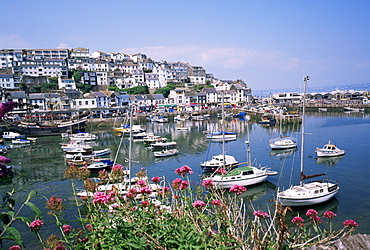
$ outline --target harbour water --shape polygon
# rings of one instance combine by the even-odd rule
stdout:
[[[357,233],[370,233],[370,199],[370,187],[369,183],[370,173],[369,163],[370,159],[370,118],[368,113],[334,113],[330,112],[314,113],[309,112],[306,117],[305,164],[305,173],[310,174],[326,172],[329,178],[339,181],[340,191],[335,198],[328,202],[314,207],[321,215],[328,209],[338,214],[334,222],[334,226],[339,229],[345,220],[352,219],[359,223]],[[240,162],[248,161],[246,152],[247,128],[249,125],[252,160],[256,165],[269,166],[272,170],[279,171],[278,175],[269,177],[267,182],[251,187],[247,187],[247,191],[242,195],[245,202],[252,202],[255,208],[265,211],[274,204],[270,200],[274,199],[278,188],[281,190],[299,182],[300,147],[300,125],[283,125],[282,134],[298,137],[299,145],[298,149],[289,151],[272,151],[268,144],[269,139],[280,136],[279,126],[271,127],[266,127],[256,122],[248,122],[242,119],[236,118],[225,122],[226,130],[237,132],[237,140],[225,143],[226,153],[234,156]],[[46,197],[59,196],[66,199],[66,203],[70,205],[66,214],[67,222],[75,220],[75,210],[72,204],[72,194],[70,182],[62,176],[66,168],[61,147],[62,137],[40,137],[36,143],[30,146],[11,148],[5,157],[12,159],[14,177],[0,179],[0,196],[13,189],[17,190],[16,199],[21,200],[32,190],[37,190]],[[164,176],[169,183],[178,176],[174,173],[175,169],[187,164],[195,172],[191,177],[193,184],[200,185],[202,172],[199,164],[214,155],[222,153],[222,143],[210,143],[204,135],[204,131],[216,130],[219,120],[212,118],[204,121],[186,121],[182,125],[190,128],[190,131],[176,130],[177,123],[145,123],[146,130],[153,133],[177,142],[179,155],[165,158],[154,158],[153,153],[143,142],[133,142],[133,174],[142,168],[147,169],[149,177],[158,176]],[[111,157],[117,156],[117,162],[127,167],[128,149],[129,142],[127,138],[123,139],[122,145],[117,152],[121,137],[113,133],[112,126],[105,123],[91,125],[91,131],[98,136],[98,140],[93,143],[94,149],[110,148],[112,152]],[[317,159],[315,152],[316,147],[321,147],[330,140],[341,149],[347,150],[345,156],[339,158]],[[45,237],[55,232],[52,218],[46,214],[45,199],[40,196],[34,201],[45,214],[46,227],[42,230]],[[297,209],[287,217],[298,214],[305,215],[307,208],[303,210]],[[36,244],[31,238],[26,228],[22,227],[24,231],[30,238],[29,245]],[[32,211],[25,210],[27,216],[32,217]]]

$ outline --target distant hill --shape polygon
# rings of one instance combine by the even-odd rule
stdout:
[[[315,92],[330,92],[338,89],[341,90],[347,90],[364,91],[369,90],[370,92],[370,83],[367,83],[363,84],[354,84],[335,86],[314,87],[309,87],[306,91],[310,93]],[[304,92],[297,88],[293,88],[289,89],[288,88],[286,89],[280,89],[260,90],[253,90],[252,88],[252,94],[256,96],[267,96],[274,93],[295,92],[299,92],[297,93]]]

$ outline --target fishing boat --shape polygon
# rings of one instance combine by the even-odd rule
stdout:
[[[234,185],[247,186],[254,185],[266,181],[267,177],[271,175],[277,175],[278,173],[265,166],[266,167],[256,167],[252,165],[250,150],[249,135],[249,127],[247,124],[248,132],[248,139],[246,142],[248,146],[247,150],[248,154],[248,164],[240,166],[240,165],[236,167],[225,173],[222,169],[218,169],[210,176],[205,178],[204,180],[211,180],[216,188],[229,188]]]
[[[4,133],[3,131],[3,139],[8,140],[21,139],[25,139],[26,137],[27,136],[16,132],[9,131],[5,131]]]
[[[308,182],[302,182],[308,179],[325,175],[325,173],[317,174],[310,175],[308,176],[304,174],[304,143],[305,129],[304,131],[305,123],[305,112],[306,86],[307,82],[310,78],[308,76],[304,78],[303,112],[302,113],[302,133],[301,137],[302,143],[301,150],[300,173],[300,184],[291,186],[290,188],[277,193],[277,200],[281,205],[286,206],[308,206],[317,204],[325,202],[329,200],[334,197],[339,190],[338,182],[326,179],[324,180]]]
[[[172,156],[178,154],[178,149],[174,148],[175,149],[166,149],[161,151],[155,152],[154,151],[154,156],[157,157],[165,157]]]
[[[321,148],[316,148],[315,154],[316,153],[318,157],[330,157],[341,156],[345,154],[345,150],[340,149],[334,144],[330,142],[330,139],[329,142],[326,144]]]
[[[84,120],[72,121],[62,122],[58,124],[54,124],[44,125],[37,122],[35,123],[22,122],[14,128],[18,133],[23,134],[27,136],[49,136],[60,135],[63,133],[76,133],[80,131],[84,131],[85,129],[87,119],[82,119]]]

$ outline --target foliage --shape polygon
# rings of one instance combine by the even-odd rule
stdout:
[[[136,175],[137,183],[124,191],[115,186],[108,190],[97,191],[97,186],[88,177],[90,172],[84,167],[68,166],[64,176],[71,179],[81,229],[75,228],[63,221],[64,206],[61,198],[52,196],[45,205],[49,210],[48,214],[54,217],[57,225],[60,229],[59,236],[52,234],[45,241],[40,235],[43,225],[42,217],[38,208],[30,200],[38,194],[32,191],[19,210],[15,211],[15,201],[11,198],[13,193],[8,194],[1,209],[1,230],[0,239],[12,240],[20,246],[24,247],[21,235],[11,224],[16,220],[24,221],[36,235],[44,247],[48,249],[286,249],[301,248],[305,246],[314,246],[352,233],[358,225],[355,221],[347,220],[343,223],[343,228],[337,231],[332,230],[331,224],[336,215],[330,211],[324,212],[322,219],[313,208],[306,212],[307,219],[297,216],[289,224],[285,220],[285,215],[289,209],[275,203],[273,211],[267,212],[256,210],[244,203],[237,197],[246,191],[245,187],[235,185],[228,190],[221,190],[215,189],[214,182],[207,180],[203,181],[202,186],[194,187],[190,185],[189,175],[193,173],[191,167],[183,166],[174,171],[181,177],[173,180],[170,187],[160,185],[161,177],[153,177],[150,184],[146,179],[146,171],[139,171]],[[99,172],[100,179],[105,183],[116,182],[124,179],[126,173],[121,165],[115,165],[110,174],[104,171]],[[75,183],[78,179],[84,181],[87,192],[83,202],[76,196]],[[24,206],[28,206],[35,212],[35,221],[18,215]],[[329,229],[323,229],[319,226],[326,219],[330,225]],[[87,210],[86,215],[82,216],[81,209]]]
[[[164,94],[162,95],[166,98],[168,98],[169,95],[171,90],[175,89],[176,87],[176,85],[172,83],[168,83],[170,84],[167,84],[167,86],[159,89],[154,92],[154,94]]]
[[[109,91],[124,92],[125,92],[130,95],[145,94],[149,94],[149,89],[147,85],[143,86],[139,86],[126,89],[120,89],[115,85],[111,85],[113,86],[109,86],[108,89]]]
[[[57,90],[58,88],[58,83],[52,82],[54,83],[43,83],[42,85],[38,86],[33,86],[33,87],[35,91],[35,92],[40,93],[48,93],[52,91],[53,90]]]
[[[92,90],[92,86],[87,84],[82,84],[83,83],[79,84],[76,84],[76,87],[81,91],[84,93],[88,93]]]

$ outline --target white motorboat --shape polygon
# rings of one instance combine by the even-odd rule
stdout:
[[[154,150],[165,149],[171,149],[176,147],[177,143],[178,142],[173,141],[169,142],[158,142],[157,140],[157,142],[150,144],[152,149]]]
[[[14,144],[30,144],[31,142],[31,140],[21,139],[17,139],[10,141]]]
[[[70,140],[76,140],[74,141],[78,140],[91,141],[96,140],[96,135],[91,133],[85,132],[78,132],[80,133],[72,134],[69,136]]]
[[[290,136],[280,136],[280,137],[272,139],[269,142],[271,149],[286,149],[298,147],[297,146],[298,143],[296,139]]]
[[[214,141],[224,141],[222,140],[229,141],[236,140],[237,136],[235,132],[219,131],[215,132],[211,132],[206,134],[207,139],[210,139]]]
[[[154,151],[154,156],[157,157],[165,157],[174,155],[178,154],[178,149],[174,148],[175,149],[166,149],[161,151],[155,152]]]
[[[20,139],[25,139],[26,137],[26,135],[23,135],[19,133],[10,131],[6,131],[4,132],[3,133],[3,139],[9,140]]]
[[[294,185],[284,191],[278,192],[277,196],[277,200],[281,205],[286,206],[306,206],[313,205],[325,202],[331,199],[338,193],[339,189],[338,182],[326,179],[321,181],[303,182],[304,180],[320,176],[325,175],[325,173],[311,175],[307,176],[303,173],[304,171],[304,142],[305,130],[304,132],[305,124],[305,114],[306,92],[306,84],[310,77],[305,77],[304,80],[303,110],[302,117],[302,129],[301,134],[302,144],[301,151],[300,174],[300,185]]]
[[[229,168],[239,163],[235,158],[234,156],[223,154],[218,154],[220,155],[213,156],[211,159],[200,164],[203,170],[209,171],[210,170],[214,171],[218,169],[219,168]]]
[[[323,148],[316,148],[315,154],[316,153],[318,157],[329,157],[340,156],[345,154],[345,150],[340,149],[334,144],[329,141],[328,143],[323,146]]]
[[[363,112],[366,110],[364,108],[360,108],[348,107],[343,107],[344,111],[351,112]]]
[[[71,141],[71,142],[64,144],[63,143],[61,147],[63,151],[67,151],[79,149],[90,150],[92,149],[92,146],[88,145],[87,145],[81,141]]]

